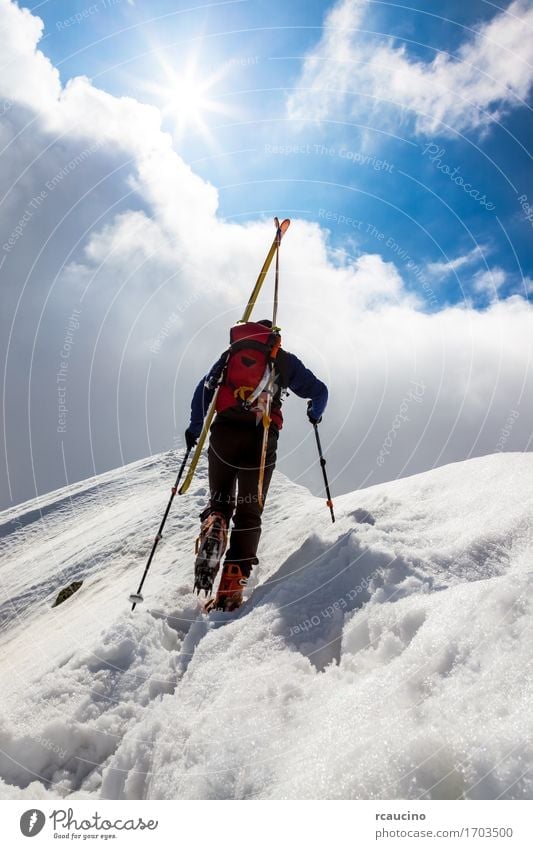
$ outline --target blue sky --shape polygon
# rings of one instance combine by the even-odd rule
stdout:
[[[394,127],[375,116],[349,121],[341,108],[323,123],[294,121],[287,115],[286,96],[298,84],[304,56],[320,42],[323,22],[332,4],[301,2],[292,4],[236,2],[197,5],[156,2],[102,2],[91,5],[80,1],[43,3],[33,7],[46,24],[42,48],[60,70],[62,81],[86,73],[96,85],[116,95],[132,95],[161,106],[162,97],[149,88],[152,81],[171,87],[162,67],[163,63],[178,76],[193,62],[197,85],[211,80],[204,94],[215,108],[201,115],[209,134],[191,125],[175,137],[175,146],[195,171],[220,189],[220,214],[229,219],[247,219],[271,209],[325,223],[323,209],[338,216],[327,221],[332,247],[344,246],[351,254],[376,250],[393,262],[399,251],[419,266],[468,254],[478,244],[484,248],[466,268],[469,278],[487,262],[507,273],[500,294],[520,287],[522,276],[532,277],[531,226],[522,216],[518,196],[533,197],[531,155],[527,149],[532,111],[524,106],[507,110],[504,123],[492,122],[486,129],[414,133],[408,113]],[[404,47],[411,61],[432,62],[437,51],[454,53],[496,14],[493,4],[451,2],[419,4],[420,10],[393,3],[369,3],[359,37],[368,44],[386,39]],[[434,281],[439,300],[454,303],[469,298],[482,307],[486,295],[473,289],[460,272]],[[493,208],[487,209],[438,169],[439,163],[463,177]],[[164,123],[172,132],[175,116],[170,112]],[[416,288],[416,279],[405,269],[406,282]]]
[[[238,318],[272,234],[272,215],[290,216],[294,221],[283,245],[280,317],[285,343],[330,385],[330,402],[322,429],[337,493],[496,450],[531,450],[533,309],[531,115],[533,6],[525,0],[496,5],[485,0],[403,3],[368,0],[184,3],[98,0],[21,4],[0,0],[0,209],[0,264],[6,305],[0,316],[4,389],[2,473],[6,505],[181,443],[194,384],[226,346],[228,326]],[[303,403],[289,397],[279,468],[317,493],[321,488]],[[410,408],[390,452],[382,450],[400,409]],[[64,340],[71,335],[71,357],[58,386]],[[270,310],[268,283],[261,308]]]

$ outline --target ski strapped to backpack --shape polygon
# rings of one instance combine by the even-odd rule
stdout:
[[[266,397],[262,419],[263,431],[258,480],[258,503],[262,509],[264,505],[264,493],[263,489],[269,431],[271,422],[271,416],[273,396],[275,391],[275,381],[276,373],[274,368],[276,355],[281,343],[281,339],[279,339],[279,343],[275,349],[271,354],[270,361],[270,370],[265,389]],[[279,285],[279,249],[281,241],[281,232],[279,222],[276,216],[275,223],[277,228],[276,241],[277,239],[276,252],[275,279],[273,309],[272,328],[275,328],[277,317]]]
[[[198,439],[190,465],[183,483],[179,490],[180,495],[184,494],[188,489],[192,481],[212,423],[217,409],[218,396],[225,373],[231,349],[229,349],[225,363],[220,375],[212,400],[206,415],[201,433]],[[286,219],[281,222],[275,218],[276,232],[274,239],[260,272],[245,309],[240,323],[244,324],[248,322],[275,254],[279,251],[280,241],[290,225],[290,220]]]

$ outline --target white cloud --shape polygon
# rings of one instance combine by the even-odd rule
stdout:
[[[461,268],[485,257],[489,248],[478,245],[466,254],[460,255],[450,260],[444,262],[440,261],[427,264],[427,270],[431,275],[440,276],[446,276],[453,273]]]
[[[60,94],[61,88],[59,74],[42,52],[34,49],[42,36],[44,26],[41,19],[31,14],[28,9],[20,8],[9,0],[0,0],[0,38],[2,62],[2,72],[0,76],[0,87],[14,100],[44,113],[55,105]]]
[[[362,0],[341,0],[326,17],[324,36],[306,57],[301,75],[288,102],[289,115],[298,120],[324,120],[341,108],[353,115],[372,114],[377,122],[382,119],[390,102],[397,107],[414,112],[417,131],[443,133],[483,127],[500,119],[502,112],[521,103],[527,97],[533,81],[533,5],[527,0],[513,0],[509,7],[478,28],[475,35],[466,36],[455,56],[440,51],[430,62],[410,58],[404,45],[396,47],[393,40],[377,42],[357,30],[368,4]]]
[[[483,270],[478,272],[474,275],[473,282],[474,287],[477,292],[483,293],[491,297],[491,299],[497,298],[499,289],[507,282],[507,276],[503,269],[496,267],[489,270]]]
[[[8,363],[6,432],[11,475],[19,487],[14,497],[29,497],[34,473],[40,490],[64,484],[62,446],[66,452],[66,474],[72,480],[130,459],[170,446],[173,435],[185,429],[193,385],[227,343],[227,327],[239,316],[272,234],[272,222],[228,223],[217,216],[218,195],[214,187],[196,175],[172,148],[170,137],[161,131],[157,109],[100,91],[82,77],[60,88],[55,70],[35,49],[42,28],[29,13],[2,1],[0,26],[25,83],[21,89],[16,73],[0,78],[2,95],[15,102],[1,126],[14,140],[1,157],[9,199],[0,242],[1,247],[30,201],[79,149],[98,144],[96,151],[46,196],[43,208],[30,219],[12,250],[5,254],[6,306],[0,318],[7,339],[14,316]],[[332,262],[327,231],[316,224],[295,219],[282,248],[282,284],[279,315],[286,344],[331,385],[331,403],[322,427],[336,492],[494,449],[509,410],[531,403],[520,395],[532,372],[533,308],[519,296],[491,304],[484,312],[445,307],[425,315],[423,289],[417,297],[406,289],[399,268],[376,254]],[[280,444],[281,467],[292,476],[319,487],[315,453],[302,403],[291,397],[287,404],[287,429]],[[82,307],[67,374],[68,428],[65,436],[57,437],[57,376],[66,323],[73,306]],[[424,402],[414,406],[383,468],[376,466],[378,452],[412,380],[424,381]],[[509,448],[522,448],[527,444],[529,412],[518,419]],[[267,287],[255,314],[269,314],[272,289]],[[337,11],[340,22],[357,7]],[[31,92],[33,83],[41,91],[37,102]]]

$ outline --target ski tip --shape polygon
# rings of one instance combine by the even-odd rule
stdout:
[[[274,218],[274,223],[277,231],[279,231],[280,235],[283,235],[287,230],[290,225],[290,219],[285,219],[280,223],[279,219],[276,215]]]

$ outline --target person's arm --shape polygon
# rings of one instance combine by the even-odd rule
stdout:
[[[202,430],[204,419],[211,402],[223,368],[226,361],[226,354],[225,352],[213,366],[206,376],[201,379],[196,388],[192,398],[190,422],[188,430],[192,436],[197,439]]]
[[[301,398],[305,398],[311,400],[310,413],[314,419],[318,421],[321,417],[326,407],[328,399],[328,390],[325,384],[314,375],[312,371],[305,367],[303,363],[293,354],[286,352],[287,357],[288,375],[288,388]]]

